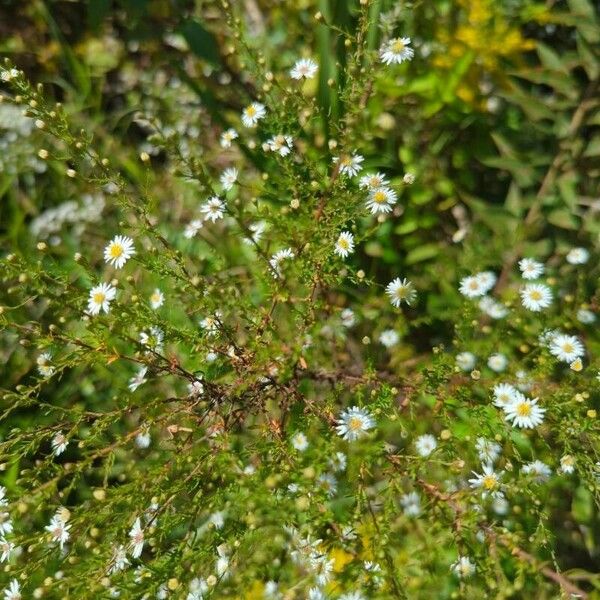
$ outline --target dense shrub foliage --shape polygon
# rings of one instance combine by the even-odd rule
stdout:
[[[121,2],[24,3],[5,9],[15,28],[4,33],[0,113],[1,256],[0,581],[5,600],[32,598],[279,598],[283,599],[600,598],[600,337],[597,333],[600,139],[600,20],[593,3],[473,0],[403,3],[387,0]]]

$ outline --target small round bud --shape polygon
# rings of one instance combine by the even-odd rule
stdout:
[[[47,248],[47,244],[44,242],[39,242],[36,247],[40,251],[45,251]]]
[[[67,176],[71,178],[73,178],[76,176],[76,172],[74,169],[68,168],[66,172]]]
[[[40,149],[38,152],[38,157],[44,160],[48,158],[49,154],[47,150],[45,149]]]
[[[35,126],[39,129],[44,129],[46,125],[44,121],[40,119],[37,119],[35,122]]]
[[[414,183],[415,179],[415,178],[414,174],[410,173],[406,173],[403,178],[403,180],[404,184],[408,185],[412,185]]]
[[[144,151],[140,155],[140,160],[143,162],[148,162],[150,161],[150,157],[148,153]]]

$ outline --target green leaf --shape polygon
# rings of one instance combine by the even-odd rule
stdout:
[[[429,244],[423,244],[412,250],[407,254],[405,261],[407,265],[413,264],[424,261],[434,258],[438,256],[440,252],[440,248],[437,244],[431,243]]]
[[[214,35],[203,27],[197,20],[188,20],[178,29],[188,44],[192,52],[199,57],[216,66],[220,65],[221,61],[217,41]]]

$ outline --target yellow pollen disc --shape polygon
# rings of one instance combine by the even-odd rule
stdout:
[[[530,416],[531,412],[531,408],[530,404],[522,403],[518,405],[517,410],[517,414],[520,416]]]
[[[393,52],[396,53],[401,53],[405,48],[405,44],[400,40],[398,40],[393,43],[392,48]]]
[[[385,202],[386,202],[386,196],[384,192],[377,192],[373,195],[373,199],[375,203],[381,204]]]
[[[248,106],[250,107],[246,108],[246,114],[248,117],[252,117],[256,115],[256,110],[254,106]]]
[[[497,482],[496,478],[492,475],[488,475],[483,478],[482,483],[483,487],[488,490],[490,490],[496,487]]]
[[[93,301],[97,304],[102,304],[105,300],[106,297],[104,293],[100,292],[96,292],[93,297]]]
[[[122,246],[117,244],[112,244],[109,250],[109,253],[112,258],[119,258],[123,253],[123,248]]]
[[[574,348],[573,347],[570,343],[565,343],[562,348],[562,349],[565,353],[569,353],[573,352]]]
[[[539,291],[535,290],[534,290],[530,292],[530,299],[536,301],[537,301],[541,300],[542,296],[542,295]]]
[[[479,285],[476,281],[472,281],[470,284],[470,289],[474,290],[478,289]]]
[[[348,249],[349,245],[347,240],[343,238],[342,238],[338,240],[338,244],[340,248],[344,249]]]
[[[350,430],[355,431],[362,429],[362,421],[360,418],[356,417],[352,417],[349,421],[348,426]]]

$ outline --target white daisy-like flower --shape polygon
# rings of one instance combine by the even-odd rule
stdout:
[[[55,371],[55,367],[51,363],[52,356],[49,352],[44,352],[38,356],[36,360],[38,371],[43,377],[48,378],[53,375]]]
[[[506,356],[500,353],[492,354],[488,359],[487,364],[489,368],[496,372],[501,372],[505,370],[508,364],[508,360]]]
[[[577,313],[576,316],[579,321],[584,324],[591,324],[596,321],[596,317],[595,313],[588,309],[580,308]]]
[[[312,79],[315,75],[318,69],[317,63],[311,59],[306,58],[297,60],[290,72],[290,76],[296,80],[307,79]]]
[[[543,422],[546,409],[541,407],[537,404],[538,398],[530,399],[519,393],[519,396],[510,404],[504,408],[506,416],[506,420],[512,421],[513,426],[521,428],[534,428]]]
[[[367,175],[361,176],[359,183],[359,187],[365,189],[372,190],[380,188],[384,188],[389,186],[389,182],[384,174],[378,172],[378,173]]]
[[[190,223],[186,225],[184,232],[184,238],[190,239],[194,237],[203,226],[203,219],[193,219]]]
[[[335,472],[341,472],[345,471],[347,464],[347,459],[346,455],[342,452],[336,452],[333,456],[329,458],[328,463],[330,469]]]
[[[118,235],[104,248],[104,258],[105,262],[111,264],[117,269],[121,269],[124,265],[135,253],[134,243],[132,239],[125,236]]]
[[[266,141],[263,145],[263,150],[274,152],[278,154],[283,157],[287,156],[291,153],[293,146],[293,140],[292,136],[280,134],[272,137]]]
[[[50,533],[52,542],[58,543],[61,549],[63,548],[65,543],[69,540],[70,536],[69,530],[71,526],[67,524],[68,512],[60,508],[52,518],[49,525],[45,527],[45,530]]]
[[[309,444],[308,440],[306,436],[303,432],[296,432],[291,439],[291,443],[294,448],[300,452],[304,452],[308,448]]]
[[[451,570],[457,577],[462,578],[466,578],[471,576],[475,573],[476,569],[476,565],[472,562],[470,558],[466,556],[459,556],[457,560],[450,566]]]
[[[518,265],[524,279],[538,279],[544,272],[545,268],[543,264],[533,259],[528,258],[524,258],[519,261]]]
[[[503,409],[519,398],[523,396],[516,388],[509,384],[505,383],[501,383],[496,385],[493,390],[494,399],[493,404],[498,407]]]
[[[396,64],[400,64],[406,61],[410,61],[414,55],[414,51],[410,46],[412,40],[408,37],[403,37],[401,38],[394,38],[384,43],[379,50],[381,61],[387,65]]]
[[[535,460],[529,463],[528,463],[523,466],[521,471],[525,474],[533,477],[534,480],[538,482],[542,482],[548,479],[552,472],[549,466],[543,462],[539,460]]]
[[[244,242],[248,244],[258,244],[262,236],[266,229],[266,222],[262,221],[259,221],[255,223],[251,223],[247,228],[251,231],[250,237],[244,237]]]
[[[497,279],[496,274],[491,271],[484,271],[477,274],[476,276],[485,290],[486,293],[492,289],[496,283]]]
[[[239,172],[234,166],[223,171],[220,177],[220,182],[224,190],[229,191],[232,189],[237,180]]]
[[[340,157],[334,157],[333,160],[334,164],[338,165],[339,171],[342,174],[347,175],[352,177],[358,174],[362,169],[362,163],[364,160],[363,156],[354,152],[350,155],[344,155]]]
[[[572,474],[575,469],[575,458],[571,455],[564,455],[560,460],[560,471],[567,474]]]
[[[352,233],[343,230],[340,234],[335,244],[334,253],[341,257],[346,258],[350,254],[354,253],[354,237]]]
[[[375,421],[369,411],[363,408],[355,406],[344,410],[337,421],[336,432],[344,439],[350,441],[355,441],[366,435],[369,430],[375,427]]]
[[[259,120],[263,119],[266,115],[266,110],[264,105],[258,102],[254,102],[242,110],[242,122],[245,127],[252,128],[256,127]]]
[[[570,363],[584,356],[585,352],[584,346],[579,339],[575,336],[564,334],[556,334],[549,343],[549,349],[550,353],[563,362]]]
[[[128,385],[128,389],[132,392],[136,391],[135,390],[146,382],[145,376],[147,372],[147,367],[141,366],[137,372],[134,376],[130,378]]]
[[[476,275],[474,276],[468,276],[462,279],[460,282],[459,290],[462,295],[469,298],[474,298],[484,296],[488,291],[479,277]]]
[[[387,348],[390,348],[394,346],[398,343],[400,339],[400,335],[396,331],[392,329],[387,329],[382,332],[379,337],[380,343]]]
[[[141,449],[145,449],[149,447],[151,442],[151,437],[149,429],[145,429],[136,435],[135,439],[135,443],[137,447]]]
[[[417,492],[411,492],[400,497],[400,503],[403,509],[404,514],[410,517],[416,517],[420,515],[421,511],[420,497]]]
[[[346,308],[341,311],[340,316],[343,327],[349,328],[353,327],[356,323],[356,316],[353,310],[349,308]]]
[[[129,559],[127,558],[125,546],[121,545],[114,548],[113,555],[108,571],[109,574],[113,574],[117,572],[125,569],[130,563]]]
[[[222,315],[221,311],[215,311],[214,315],[206,317],[200,321],[200,327],[205,331],[208,336],[213,336],[217,334],[219,329],[219,322]]]
[[[394,205],[397,201],[397,194],[393,189],[386,187],[380,187],[371,189],[365,206],[370,210],[372,214],[384,213],[388,213],[392,211]]]
[[[152,308],[156,310],[161,307],[164,303],[164,295],[160,289],[156,288],[150,297],[150,304]]]
[[[574,265],[578,265],[587,263],[589,259],[589,252],[586,248],[578,247],[570,250],[566,257],[567,262]]]
[[[479,302],[479,308],[485,313],[492,318],[497,320],[503,318],[507,316],[509,311],[503,304],[488,296],[483,296]]]
[[[93,316],[99,314],[101,310],[108,314],[110,308],[110,304],[116,295],[116,288],[106,283],[102,283],[92,288],[89,293],[88,306],[87,312]]]
[[[232,144],[232,141],[238,138],[238,134],[236,130],[231,127],[222,133],[220,140],[220,144],[222,148],[230,148]]]
[[[6,540],[4,536],[0,536],[0,563],[9,561],[15,546],[12,542]]]
[[[291,248],[286,248],[279,251],[273,254],[269,262],[272,269],[275,277],[281,277],[281,264],[283,260],[293,259],[295,256]]]
[[[404,301],[409,307],[416,298],[417,294],[412,283],[406,279],[396,278],[386,286],[386,292],[390,298],[390,302],[394,307],[399,308]]]
[[[131,550],[131,554],[133,558],[139,558],[142,553],[144,545],[144,534],[139,516],[135,521],[129,533]]]
[[[61,432],[57,432],[54,436],[51,442],[52,450],[54,456],[58,456],[63,453],[66,449],[68,445],[68,441],[65,435]]]
[[[160,328],[156,326],[151,326],[148,332],[144,331],[140,332],[140,343],[151,351],[158,352],[162,351],[163,347],[164,336],[164,332]]]
[[[307,600],[326,600],[326,597],[324,593],[320,588],[314,587],[309,589],[308,593]]]
[[[196,398],[204,394],[204,384],[200,381],[196,380],[188,384],[188,392],[190,396]]]
[[[216,196],[213,196],[206,201],[200,208],[201,212],[204,213],[204,219],[209,220],[214,223],[216,221],[223,218],[225,207],[224,203]]]
[[[328,497],[332,498],[337,491],[337,480],[332,474],[328,473],[323,473],[318,477],[316,481],[319,486],[324,490]]]
[[[364,595],[359,591],[352,591],[341,595],[338,600],[366,600]]]
[[[549,307],[552,303],[553,299],[551,289],[547,286],[543,284],[527,284],[520,292],[523,307],[534,312],[538,312],[545,308]]]
[[[315,577],[317,582],[320,586],[324,586],[331,580],[333,572],[334,561],[327,558],[326,555],[316,553],[309,558],[309,562],[312,573]]]
[[[476,356],[470,352],[466,351],[458,354],[455,360],[458,368],[463,371],[472,371],[476,363]]]
[[[478,437],[475,446],[480,460],[485,464],[493,464],[499,457],[501,453],[501,446],[496,442],[482,437]]]
[[[583,368],[583,363],[581,359],[577,358],[569,364],[570,369],[576,372],[580,372]]]
[[[474,478],[469,479],[470,486],[475,489],[481,489],[483,499],[489,495],[494,497],[501,495],[500,486],[500,480],[503,473],[496,473],[491,464],[484,464],[482,467],[482,473],[478,473],[472,471]]]
[[[20,585],[17,579],[13,578],[10,583],[8,587],[4,589],[4,600],[22,600],[21,590],[20,589]]]
[[[420,456],[425,457],[429,456],[437,447],[437,443],[436,439],[433,435],[429,434],[424,434],[415,439],[415,447],[417,452]]]

